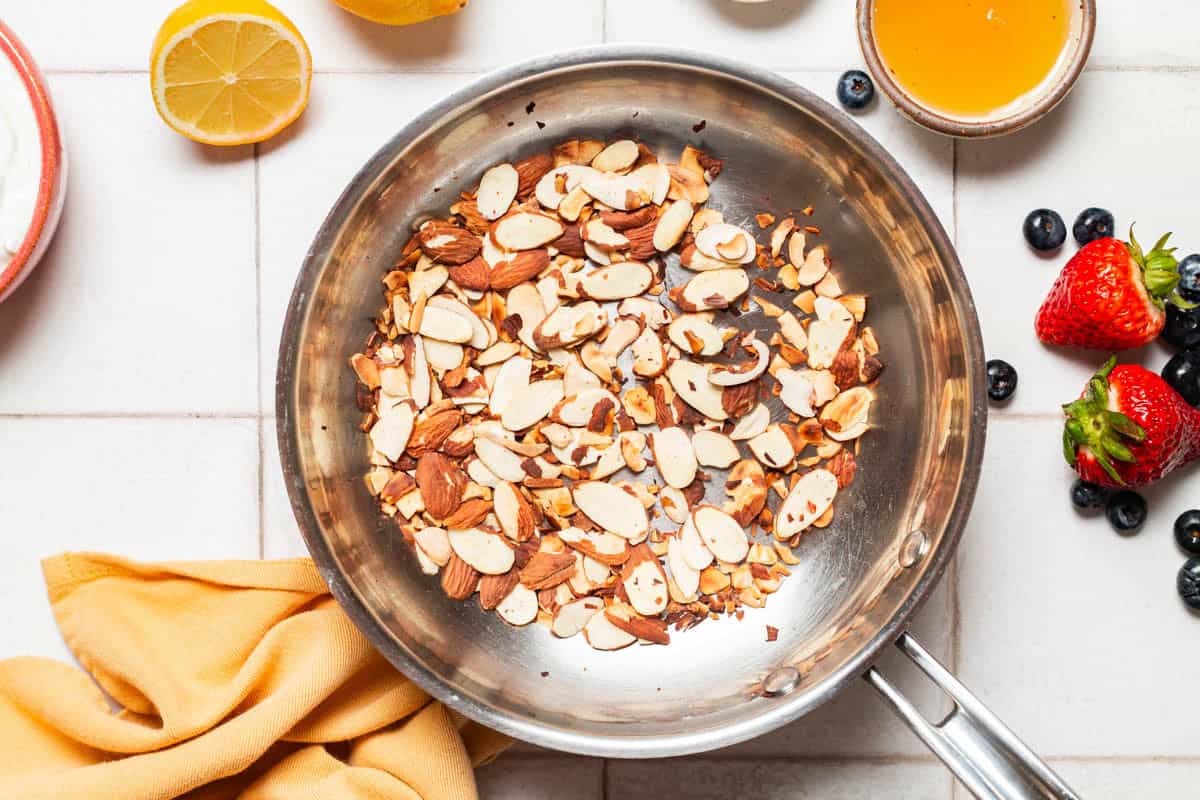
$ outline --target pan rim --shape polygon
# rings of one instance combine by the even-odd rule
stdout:
[[[907,628],[907,623],[932,593],[957,548],[974,500],[982,464],[988,407],[982,378],[983,348],[977,313],[960,261],[946,231],[922,193],[888,151],[854,121],[806,89],[773,72],[727,59],[684,49],[645,45],[594,45],[540,57],[488,73],[441,100],[403,127],[364,164],[331,208],[307,252],[288,306],[280,344],[276,388],[277,440],[284,477],[294,515],[315,564],[345,613],[376,649],[423,690],[465,716],[498,731],[535,745],[582,755],[616,758],[649,758],[688,755],[742,742],[772,731],[823,705],[862,675]],[[646,64],[702,70],[749,83],[785,102],[819,113],[822,123],[863,150],[917,212],[950,278],[946,286],[963,320],[963,354],[969,367],[967,396],[971,409],[961,475],[940,545],[931,553],[928,565],[894,615],[848,660],[816,686],[747,719],[691,732],[636,736],[582,733],[540,723],[536,719],[499,709],[462,694],[412,657],[388,634],[343,574],[326,542],[307,493],[301,465],[293,402],[296,387],[299,335],[314,295],[310,291],[338,236],[339,225],[375,181],[382,168],[442,118],[478,98],[545,73],[592,67],[603,64]]]

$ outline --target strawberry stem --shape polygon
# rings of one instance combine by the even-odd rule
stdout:
[[[1131,225],[1127,247],[1131,256],[1142,271],[1143,281],[1148,294],[1158,307],[1162,309],[1164,299],[1169,297],[1174,304],[1182,300],[1176,291],[1180,278],[1177,259],[1173,255],[1177,248],[1167,248],[1166,244],[1172,233],[1167,233],[1160,238],[1149,252],[1145,252],[1136,239]]]
[[[1106,363],[1089,381],[1083,397],[1063,406],[1067,419],[1064,425],[1063,439],[1064,455],[1069,465],[1075,466],[1079,447],[1086,446],[1098,464],[1110,478],[1120,484],[1125,484],[1114,467],[1113,460],[1132,464],[1136,460],[1126,441],[1141,442],[1145,437],[1145,431],[1126,415],[1109,409],[1109,376],[1116,364],[1116,356],[1112,356]]]

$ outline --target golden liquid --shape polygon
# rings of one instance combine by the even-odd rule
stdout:
[[[1013,102],[1038,86],[1054,67],[1069,38],[1070,0],[876,0],[873,18],[874,35],[882,60],[897,82],[923,104],[953,115],[982,115]]]

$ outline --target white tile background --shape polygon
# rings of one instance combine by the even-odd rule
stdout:
[[[0,526],[10,549],[0,579],[1,656],[36,653],[65,657],[42,596],[36,559],[63,549],[105,549],[140,558],[285,556],[304,553],[280,481],[271,400],[279,329],[295,272],[314,231],[349,176],[392,132],[437,99],[486,70],[538,53],[609,41],[644,41],[703,50],[773,68],[830,99],[838,72],[859,64],[849,0],[783,0],[747,7],[723,0],[478,0],[456,17],[406,29],[385,29],[350,17],[327,0],[275,0],[308,37],[317,70],[310,109],[288,133],[259,146],[217,152],[179,139],[156,120],[145,83],[149,43],[172,1],[0,0],[0,16],[22,35],[50,76],[72,161],[66,215],[47,260],[0,312]],[[917,130],[880,104],[858,118],[912,174],[955,239],[976,296],[989,354],[1013,361],[1023,378],[1014,402],[993,412],[981,491],[955,567],[916,624],[916,633],[1087,798],[1177,798],[1195,795],[1200,776],[1200,728],[1189,692],[1200,653],[1200,620],[1181,610],[1172,583],[1182,558],[1169,538],[1172,519],[1200,497],[1195,469],[1149,494],[1152,516],[1143,534],[1122,540],[1100,519],[1080,519],[1065,497],[1070,478],[1057,453],[1057,405],[1076,391],[1100,356],[1049,352],[1033,338],[1031,318],[1058,265],[1032,256],[1019,237],[1020,219],[1033,206],[1054,206],[1068,219],[1087,204],[1111,207],[1122,227],[1136,219],[1145,240],[1174,229],[1185,253],[1200,249],[1194,189],[1200,179],[1195,130],[1200,129],[1200,5],[1182,0],[1099,0],[1099,28],[1090,68],[1069,100],[1044,124],[995,142],[957,143]],[[872,696],[856,687],[825,708],[774,735],[704,758],[659,762],[599,762],[520,747],[479,775],[484,798],[866,798],[927,800],[966,795]],[[906,671],[900,683],[928,702],[935,697]],[[1157,368],[1163,350],[1138,355]]]

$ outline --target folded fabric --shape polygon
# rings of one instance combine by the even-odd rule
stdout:
[[[141,564],[108,555],[66,554],[42,562],[50,601],[64,640],[86,671],[45,658],[19,657],[0,662],[0,799],[166,800],[170,798],[268,800],[460,800],[477,798],[473,768],[497,756],[510,742],[506,737],[468,721],[433,700],[382,658],[344,615],[309,560]]]

